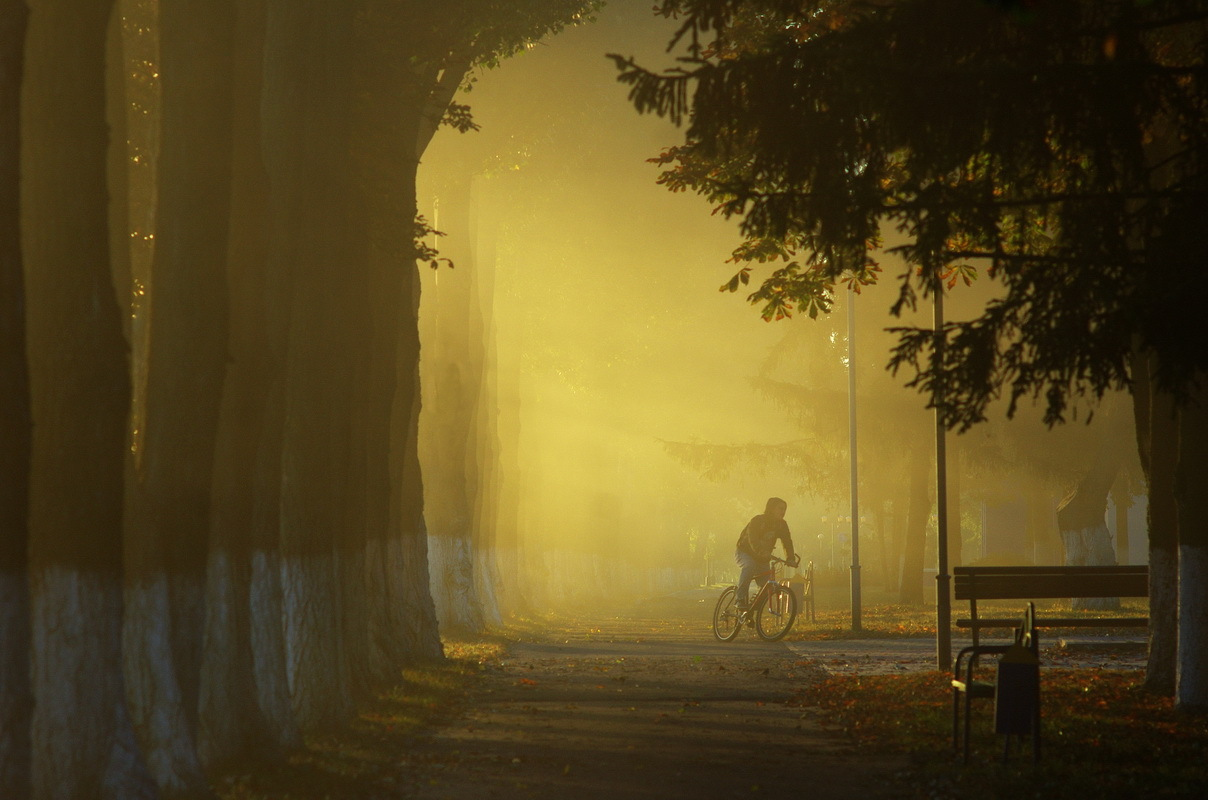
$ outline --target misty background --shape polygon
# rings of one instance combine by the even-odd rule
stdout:
[[[648,2],[610,2],[593,24],[572,28],[478,75],[464,95],[480,131],[439,131],[419,167],[419,211],[442,234],[429,241],[456,265],[420,270],[423,403],[420,429],[433,594],[443,623],[479,623],[465,608],[527,607],[537,604],[635,597],[733,578],[733,541],[770,495],[783,497],[797,550],[820,571],[821,602],[845,603],[850,547],[847,317],[853,302],[841,286],[831,315],[766,323],[740,292],[718,292],[738,268],[725,260],[740,240],[736,224],[712,215],[705,200],[658,187],[652,157],[682,137],[666,120],[635,115],[606,52],[633,56],[652,69],[671,65],[664,51],[674,23],[651,16]],[[1048,431],[1028,407],[1008,423],[1004,415],[948,441],[951,528],[960,527],[951,563],[1063,563],[1056,509],[1077,487],[1092,494],[1115,543],[1119,563],[1146,562],[1145,514],[1129,408],[1109,397],[1093,418]],[[934,602],[934,421],[921,396],[885,370],[894,325],[930,326],[930,306],[896,319],[888,313],[898,290],[892,278],[855,298],[860,541],[866,601]],[[980,309],[995,289],[985,279],[953,288],[946,305],[949,320]],[[891,256],[884,256],[885,276],[898,271]],[[480,545],[495,536],[495,558]]]

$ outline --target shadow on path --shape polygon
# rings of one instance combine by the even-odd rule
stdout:
[[[840,734],[822,728],[812,711],[786,705],[794,690],[823,676],[823,670],[785,645],[742,638],[732,643],[718,643],[696,620],[683,629],[654,625],[651,620],[613,618],[606,628],[564,628],[554,634],[525,636],[509,643],[507,657],[484,672],[460,717],[421,742],[408,755],[406,772],[415,776],[415,798],[572,798],[576,800],[643,798],[708,800],[799,795],[813,799],[893,797],[892,779],[899,762],[863,757]]]

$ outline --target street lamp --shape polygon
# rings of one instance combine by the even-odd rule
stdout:
[[[854,280],[849,284],[847,324],[849,420],[850,512],[848,521],[852,523],[851,536],[850,592],[852,621],[852,631],[861,631],[861,577],[859,557],[859,512],[857,458],[857,427],[855,353],[855,290],[856,284]]]
[[[937,273],[935,278],[934,291],[933,324],[935,333],[934,362],[939,383],[935,408],[935,432],[937,519],[937,600],[936,604],[937,624],[936,650],[937,668],[942,671],[950,670],[952,661],[951,639],[950,577],[948,573],[948,532],[945,428],[943,418],[943,412],[946,395],[943,379],[944,314],[943,309],[943,282]]]

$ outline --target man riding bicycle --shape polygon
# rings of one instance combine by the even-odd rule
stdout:
[[[767,502],[764,513],[754,516],[743,529],[737,542],[735,559],[741,569],[737,587],[737,605],[740,610],[749,609],[749,587],[753,579],[757,579],[761,587],[766,581],[765,573],[770,572],[770,561],[776,542],[780,541],[784,548],[788,565],[796,567],[800,562],[795,554],[790,532],[784,518],[788,504],[782,499],[773,496]]]

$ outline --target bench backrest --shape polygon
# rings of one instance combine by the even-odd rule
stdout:
[[[1147,566],[1030,566],[1008,567],[953,567],[953,584],[954,598],[960,600],[1106,597],[1145,597],[1149,594]]]

